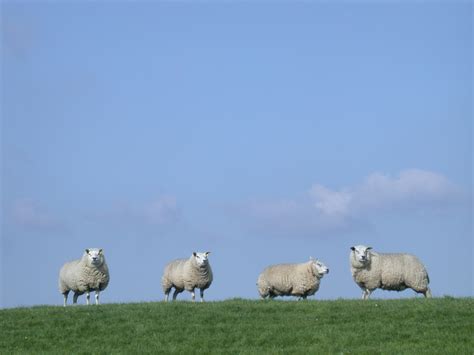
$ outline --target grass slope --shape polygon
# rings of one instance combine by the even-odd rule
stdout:
[[[299,353],[426,353],[455,354],[472,353],[474,348],[473,335],[474,298],[441,298],[428,300],[418,299],[358,301],[354,300],[283,302],[271,301],[232,300],[200,304],[187,302],[167,303],[107,304],[99,306],[53,307],[37,307],[0,310],[0,353],[141,353],[145,352],[180,353]]]

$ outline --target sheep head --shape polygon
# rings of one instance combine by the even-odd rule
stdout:
[[[99,266],[103,264],[104,260],[103,249],[91,248],[89,249],[85,249],[86,255],[87,255],[87,259],[89,264],[95,266]]]
[[[193,256],[195,261],[198,266],[202,267],[207,265],[208,263],[208,254],[209,256],[210,252],[200,253],[202,252],[193,252]]]
[[[325,274],[329,273],[329,270],[326,265],[317,259],[310,257],[311,266],[313,271],[313,274],[317,276],[321,277]]]
[[[358,245],[356,246],[351,247],[351,260],[357,264],[364,266],[370,264],[371,260],[371,254],[370,250],[373,248],[362,245]]]

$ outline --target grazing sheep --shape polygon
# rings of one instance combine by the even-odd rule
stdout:
[[[384,290],[390,290],[401,291],[411,287],[415,292],[421,293],[426,297],[431,297],[431,292],[428,286],[429,282],[429,276],[424,266],[416,256],[408,254],[384,254],[371,251],[372,248],[361,245],[351,247],[350,260],[352,276],[354,280],[363,291],[362,298],[366,300],[375,289],[380,288]]]
[[[297,264],[280,264],[267,267],[259,276],[257,283],[258,292],[263,300],[267,297],[272,298],[278,296],[296,296],[305,300],[309,296],[314,295],[319,288],[321,278],[330,271],[321,261],[311,258],[308,262]]]
[[[75,260],[64,264],[60,271],[59,278],[59,289],[64,297],[64,305],[66,307],[68,295],[70,291],[74,291],[73,303],[76,304],[78,296],[86,293],[87,306],[90,304],[90,291],[95,291],[95,304],[99,305],[99,293],[107,287],[110,279],[109,272],[102,249],[86,249],[81,259]]]
[[[195,288],[199,288],[201,301],[202,303],[204,300],[204,290],[210,287],[213,280],[213,273],[208,258],[209,252],[202,253],[198,252],[194,252],[189,259],[178,259],[168,263],[164,270],[162,278],[162,287],[165,294],[165,301],[168,301],[170,291],[174,286],[175,290],[173,296],[173,300],[176,300],[177,295],[184,290],[191,292],[193,303],[195,300]]]

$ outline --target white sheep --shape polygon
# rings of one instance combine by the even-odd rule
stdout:
[[[384,254],[371,251],[372,248],[361,245],[351,247],[350,258],[351,272],[354,280],[363,292],[362,299],[368,299],[371,293],[376,289],[401,291],[411,287],[415,292],[421,293],[426,297],[431,297],[431,292],[428,286],[429,282],[429,276],[424,266],[415,255],[402,253],[398,254]]]
[[[193,303],[195,300],[195,288],[200,288],[200,299],[202,303],[204,300],[204,290],[210,287],[213,280],[213,273],[208,258],[209,252],[202,253],[194,251],[189,259],[178,259],[168,263],[164,270],[162,278],[162,287],[165,294],[165,301],[168,301],[170,291],[174,286],[175,290],[173,296],[173,300],[176,300],[177,295],[184,290],[191,292]]]
[[[308,262],[296,264],[282,264],[272,265],[263,270],[258,279],[257,284],[258,291],[262,299],[265,299],[266,297],[273,298],[277,296],[296,296],[305,300],[309,296],[314,295],[319,288],[321,278],[330,271],[321,261],[311,258]]]
[[[60,271],[59,278],[59,289],[64,297],[64,305],[66,307],[68,295],[70,291],[74,291],[73,303],[76,304],[78,296],[86,293],[87,306],[90,304],[90,291],[95,291],[95,304],[99,305],[99,293],[107,287],[110,279],[109,272],[102,249],[93,249],[86,249],[81,259],[75,260],[64,264]]]

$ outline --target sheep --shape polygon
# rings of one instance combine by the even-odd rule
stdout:
[[[390,290],[401,291],[410,288],[418,293],[422,293],[426,298],[431,297],[431,291],[428,286],[429,282],[429,276],[424,266],[415,255],[402,253],[396,254],[384,254],[371,251],[372,247],[367,247],[363,245],[360,245],[351,247],[350,257],[351,273],[356,284],[363,290],[362,299],[368,299],[373,291],[378,288],[385,290]]]
[[[105,260],[104,254],[102,249],[90,248],[92,249],[86,249],[81,259],[75,260],[64,264],[59,273],[59,291],[64,295],[64,307],[66,307],[68,295],[70,291],[74,291],[73,304],[77,304],[77,300],[80,295],[86,293],[86,301],[88,306],[90,303],[90,291],[95,291],[95,304],[99,305],[99,293],[105,289],[109,283],[110,277],[108,267]]]
[[[193,252],[189,259],[178,259],[171,262],[166,265],[162,278],[162,287],[165,294],[165,302],[168,301],[170,291],[174,286],[175,290],[173,296],[173,300],[176,300],[177,295],[185,290],[191,292],[193,303],[195,300],[195,288],[200,288],[200,301],[204,303],[204,290],[210,287],[213,280],[213,273],[208,258],[210,252],[200,253],[202,252]]]
[[[257,288],[262,300],[268,297],[272,299],[277,296],[296,296],[300,299],[305,299],[309,296],[314,295],[319,288],[321,279],[325,274],[329,273],[329,269],[319,260],[310,257],[309,261],[304,263],[286,264],[280,264],[268,266],[259,276],[257,282]]]

